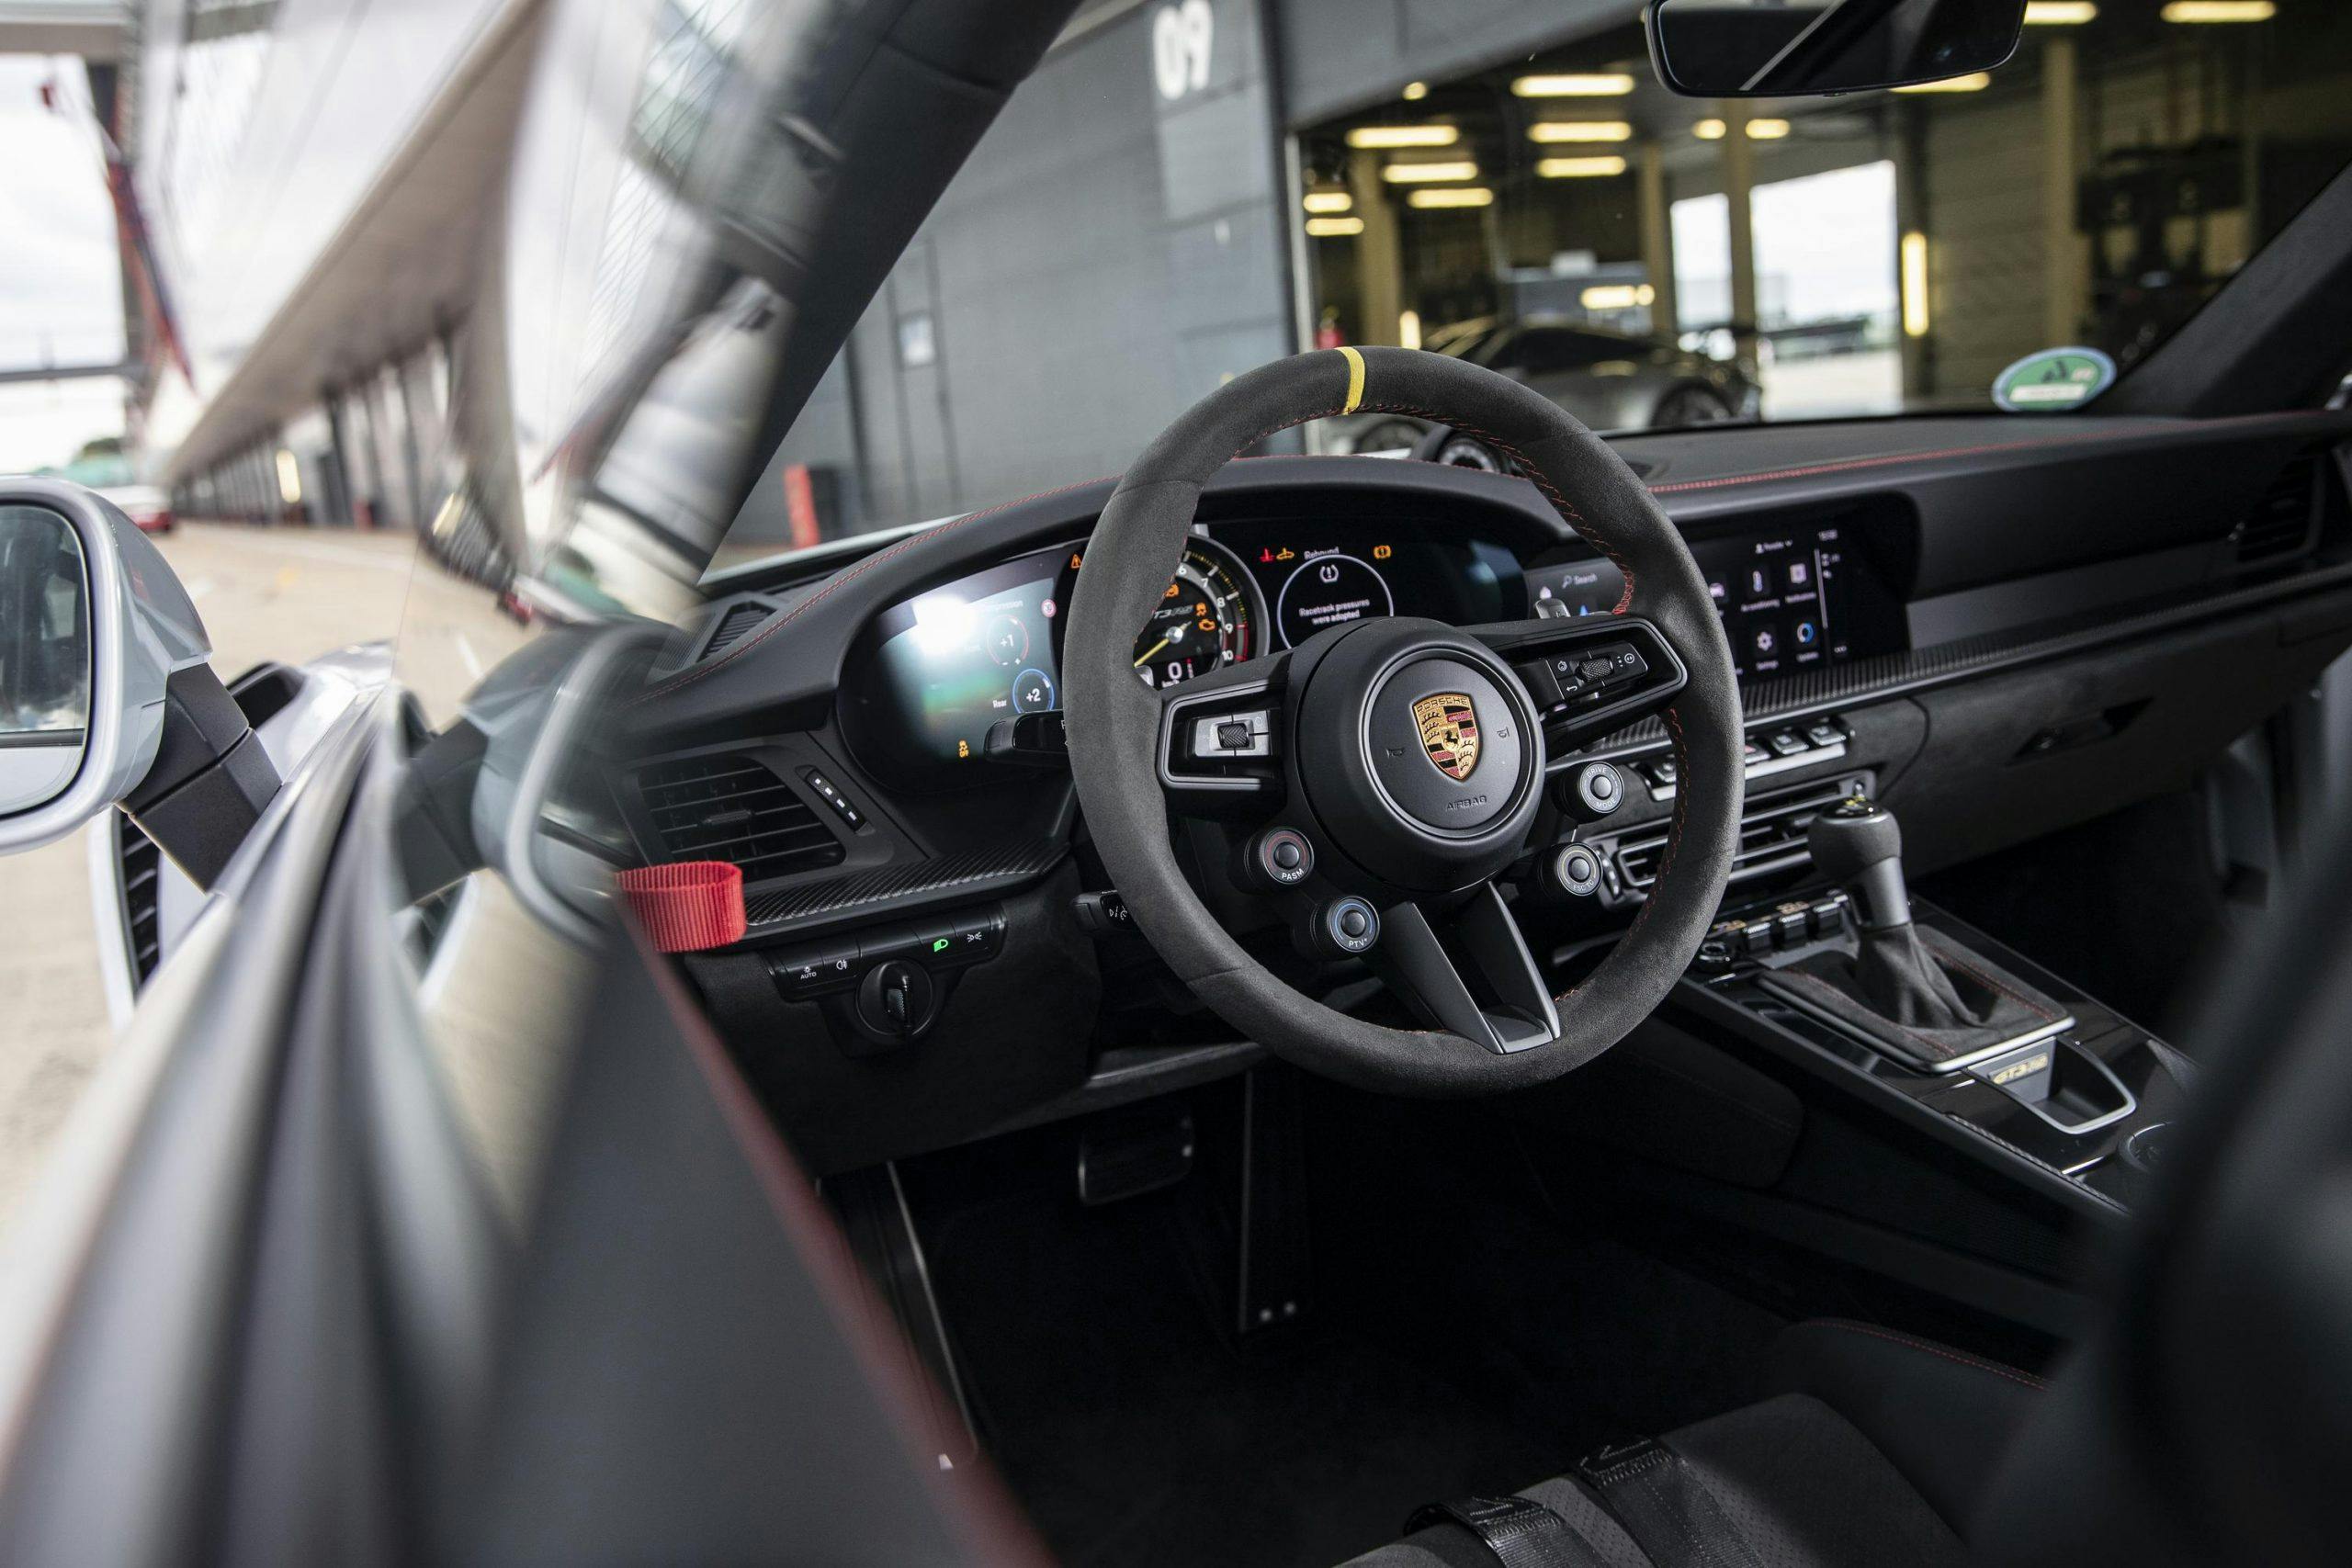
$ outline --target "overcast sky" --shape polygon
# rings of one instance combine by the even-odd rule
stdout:
[[[87,117],[87,84],[77,61],[0,55],[0,367],[112,361],[123,353],[123,330],[114,221],[99,146]],[[0,473],[65,461],[85,439],[121,433],[121,384],[106,379],[0,387]],[[40,85],[53,74],[65,91],[67,112],[52,114],[40,105]]]

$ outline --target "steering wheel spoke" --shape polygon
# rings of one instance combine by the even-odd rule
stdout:
[[[1466,895],[1397,904],[1383,913],[1379,942],[1365,955],[1373,969],[1423,1020],[1501,1055],[1552,1043],[1562,1032],[1548,986],[1501,897],[1491,882],[1481,882]]]
[[[1570,618],[1541,618],[1469,628],[1470,634],[1511,663],[1542,716],[1547,755],[1555,765],[1566,765],[1577,751],[1669,705],[1690,682],[1686,663],[1658,626],[1647,618],[1631,615],[1599,615]]]
[[[1284,703],[1289,655],[1286,651],[1238,665],[1231,665],[1159,691],[1159,717],[1157,750],[1159,781],[1172,807],[1212,815],[1267,810],[1283,798]]]

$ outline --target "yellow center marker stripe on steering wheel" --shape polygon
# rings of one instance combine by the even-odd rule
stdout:
[[[1365,366],[1362,355],[1355,348],[1342,346],[1336,350],[1346,359],[1349,368],[1349,383],[1345,403],[1340,411],[1341,414],[1352,413],[1359,407],[1363,394],[1365,379]]]

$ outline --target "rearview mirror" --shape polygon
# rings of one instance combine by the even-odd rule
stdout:
[[[1840,94],[1914,85],[1992,70],[2007,62],[2018,45],[2024,22],[2025,0],[1653,0],[1645,17],[1652,57],[1661,81],[1678,95],[1708,98],[1781,97]]]
[[[0,852],[33,848],[64,835],[130,795],[154,765],[166,719],[166,683],[176,671],[206,664],[210,649],[194,606],[156,548],[116,508],[80,487],[44,479],[0,479]]]

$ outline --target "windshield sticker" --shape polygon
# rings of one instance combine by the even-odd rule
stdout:
[[[2016,412],[2062,412],[2080,406],[2109,388],[2118,376],[2115,363],[2108,355],[2095,348],[2074,346],[2040,351],[2016,362],[2001,373],[1993,385],[1993,399],[2002,410]]]

